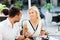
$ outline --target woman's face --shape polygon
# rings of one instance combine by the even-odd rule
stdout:
[[[31,19],[35,19],[36,17],[36,11],[34,9],[30,9],[29,12],[29,18]]]

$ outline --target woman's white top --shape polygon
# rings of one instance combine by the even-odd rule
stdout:
[[[23,25],[26,23],[28,27],[28,31],[30,34],[33,34],[33,37],[36,37],[39,36],[40,33],[41,27],[42,26],[42,22],[40,20],[38,24],[37,30],[35,31],[33,29],[30,23],[29,20],[23,22]],[[35,32],[35,33],[34,32]],[[33,33],[34,33],[34,34]]]

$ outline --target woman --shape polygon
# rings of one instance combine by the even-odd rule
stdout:
[[[37,7],[36,6],[32,6],[28,11],[28,15],[29,19],[28,20],[23,22],[23,33],[25,36],[26,37],[31,37],[29,38],[34,37],[32,38],[39,36],[41,36],[42,24],[39,11]]]
[[[2,15],[5,16],[7,16],[9,13],[9,9],[3,9],[2,11]]]

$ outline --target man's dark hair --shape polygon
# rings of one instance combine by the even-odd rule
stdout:
[[[15,17],[15,16],[20,14],[20,9],[16,7],[12,7],[10,10],[9,15],[9,17]]]
[[[9,10],[7,9],[3,9],[2,12],[4,15],[8,15],[9,14]]]

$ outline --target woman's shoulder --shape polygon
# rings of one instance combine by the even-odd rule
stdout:
[[[40,23],[44,23],[44,19],[40,19],[39,22]]]
[[[39,24],[40,26],[44,25],[44,21],[41,19],[40,21],[39,19]]]
[[[39,23],[42,23],[42,20],[39,20]]]
[[[25,19],[21,22],[26,23],[30,22],[29,21],[29,19]]]

